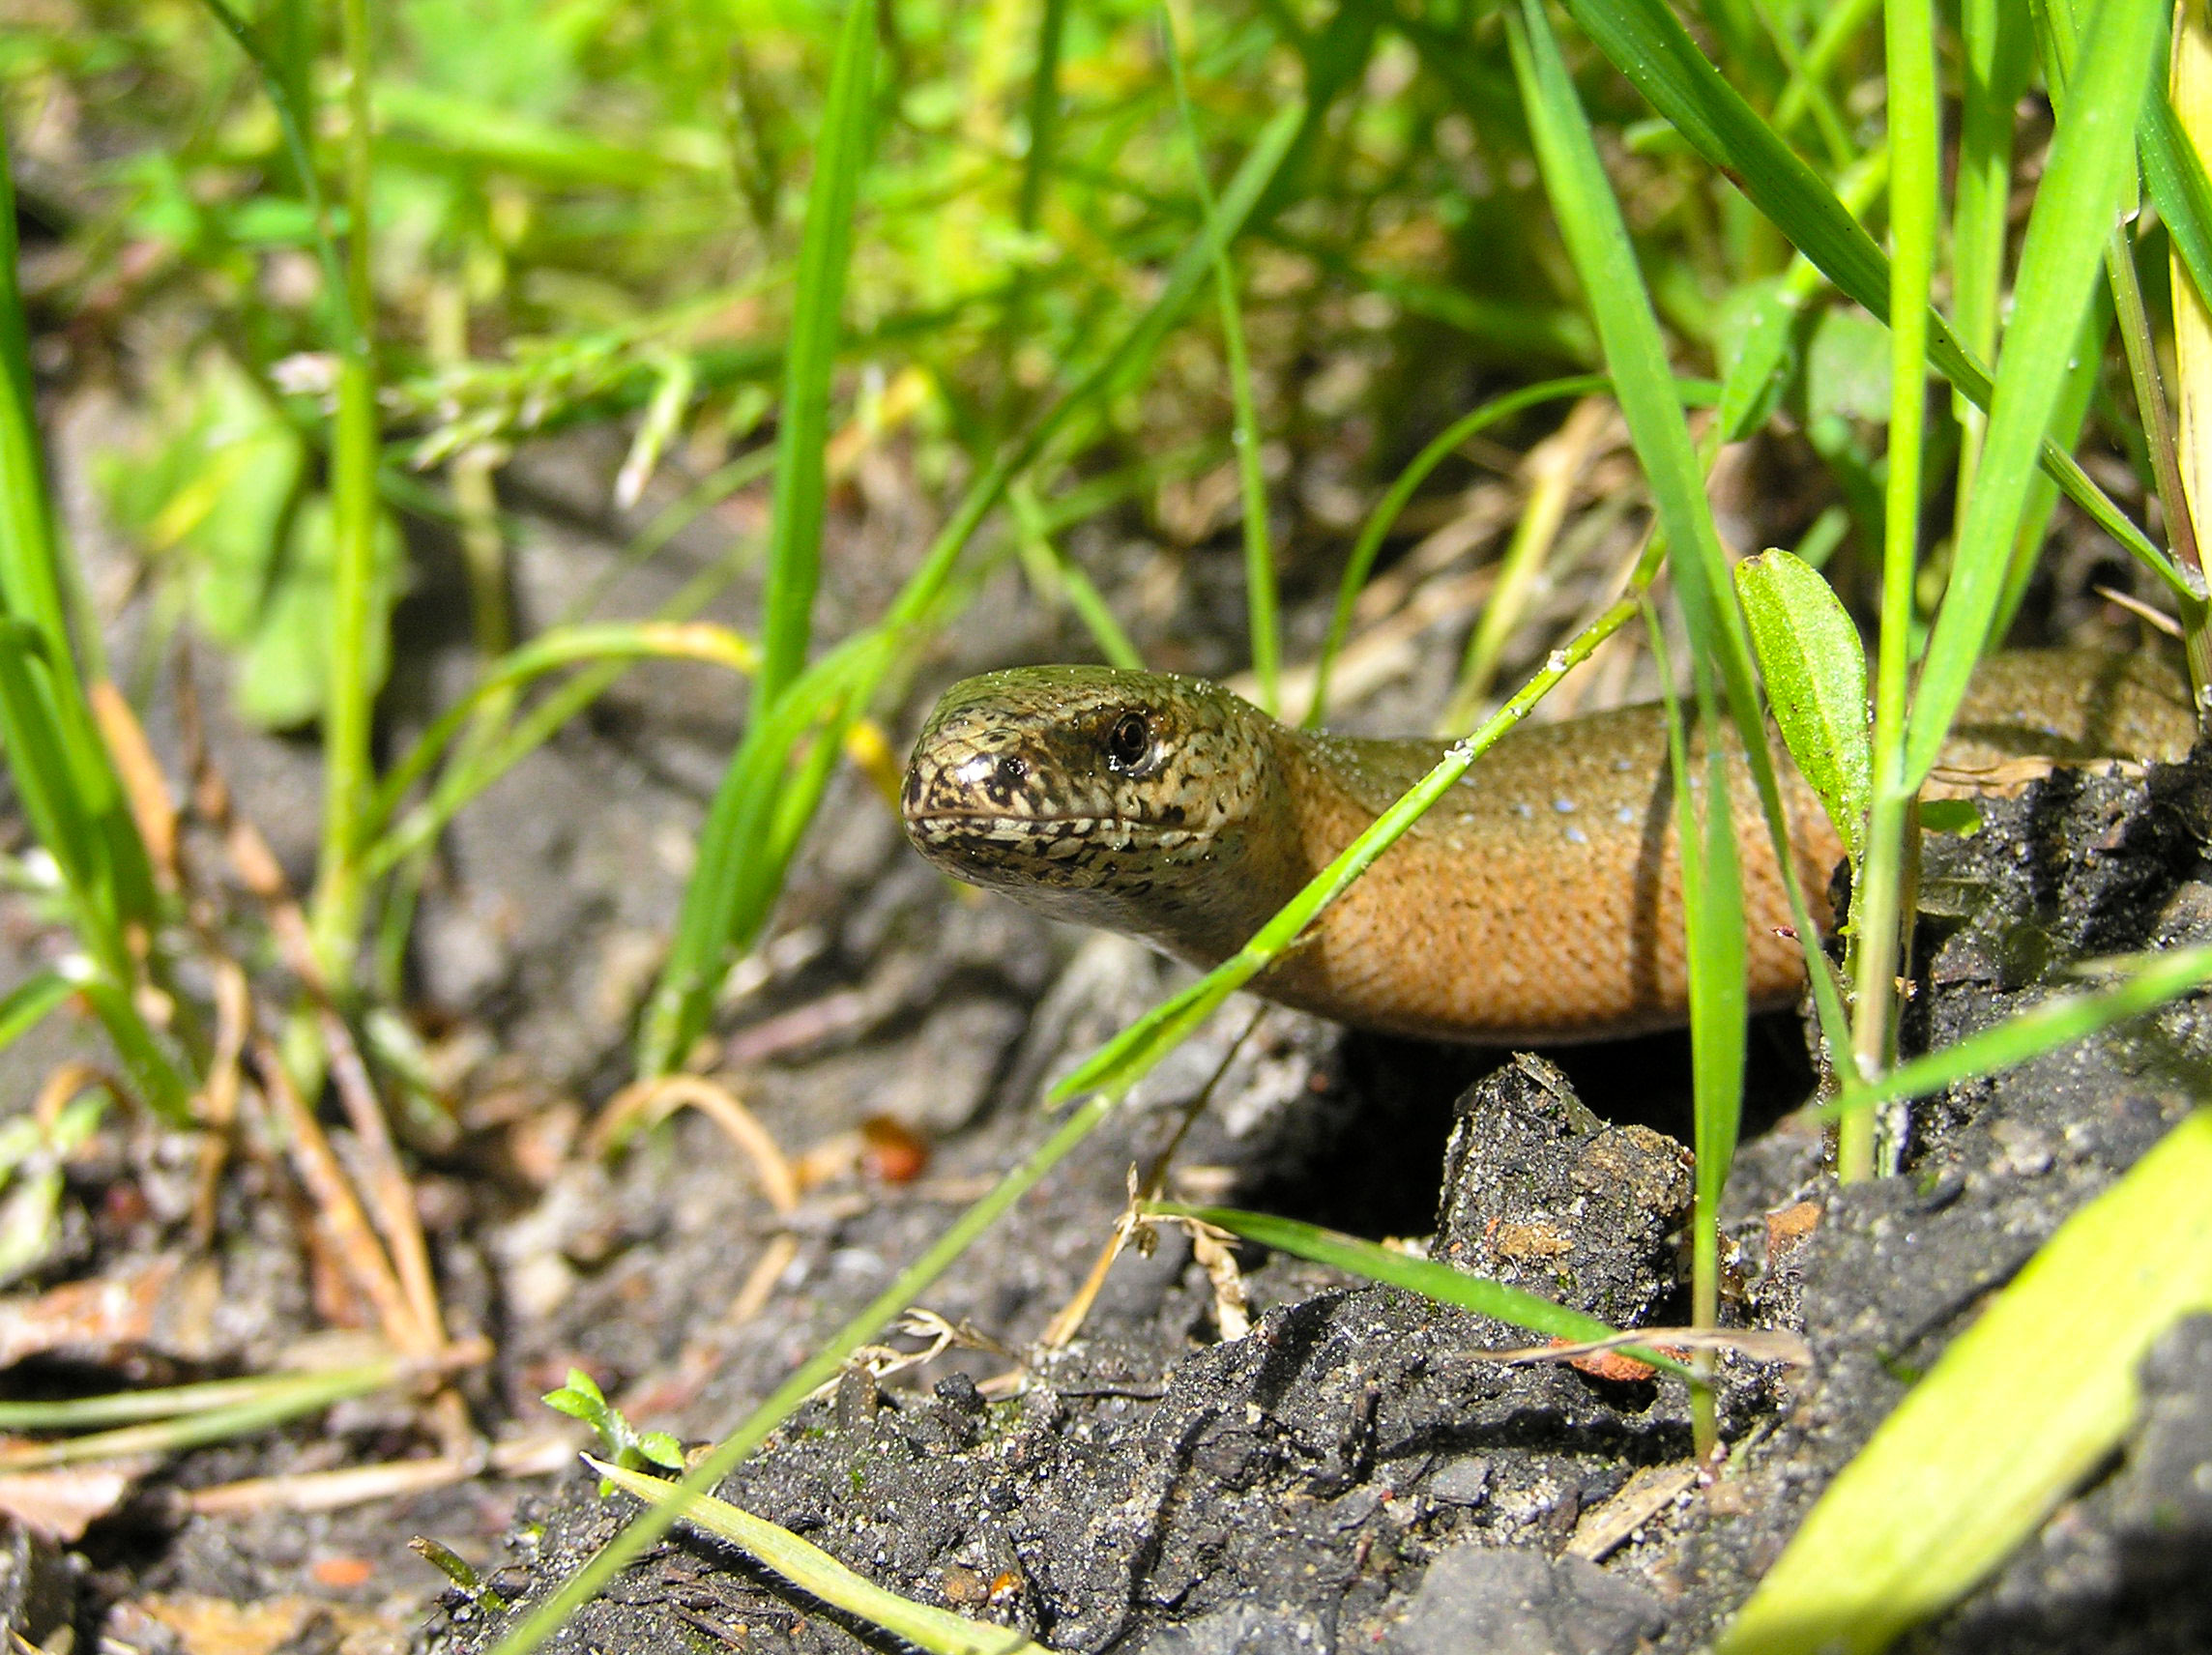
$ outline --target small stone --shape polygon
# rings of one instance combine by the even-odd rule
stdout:
[[[1382,1648],[1391,1655],[1628,1655],[1663,1628],[1667,1614],[1657,1600],[1631,1582],[1579,1558],[1554,1559],[1532,1550],[1467,1545],[1447,1551],[1432,1562],[1403,1617],[1386,1635]]]

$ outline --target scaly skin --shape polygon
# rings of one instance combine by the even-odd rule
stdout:
[[[918,851],[948,872],[1053,916],[1128,933],[1203,968],[1222,961],[1443,754],[1439,741],[1367,740],[1291,730],[1209,682],[1062,665],[986,674],[947,690],[917,742],[902,798],[907,829]],[[1503,1044],[1598,1040],[1681,1023],[1687,1009],[1677,852],[1663,710],[1645,705],[1510,732],[1252,986],[1266,997],[1357,1026],[1440,1038]],[[1937,773],[1949,792],[2012,781],[2040,763],[2178,759],[2196,734],[2183,687],[2148,659],[2026,652],[1995,658],[1979,673]],[[1783,884],[1739,748],[1732,753],[1731,787],[1744,881],[1751,992],[1757,1005],[1788,1003],[1804,980]],[[1828,875],[1843,854],[1832,827],[1776,742],[1797,867],[1823,926]]]

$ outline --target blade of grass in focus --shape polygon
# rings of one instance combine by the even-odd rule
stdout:
[[[1940,132],[1935,68],[1934,15],[1929,0],[1886,0],[1885,63],[1890,89],[1892,281],[1889,298],[1891,397],[1868,821],[1853,894],[1848,973],[1854,987],[1851,1059],[1861,1080],[1879,1072],[1894,1058],[1898,967],[1906,951],[1918,829],[1913,810],[1920,778],[1906,775],[1906,679],[1918,561],[1927,391],[1930,299],[1938,240]],[[1838,1177],[1847,1183],[1871,1176],[1876,1165],[1875,1120],[1871,1109],[1851,1108],[1838,1121]],[[2009,538],[2001,562],[2009,565]]]
[[[1963,348],[1984,363],[1995,357],[2006,259],[2006,235],[2011,198],[2015,111],[2025,89],[2032,59],[2032,32],[2026,9],[2004,0],[1965,0],[1959,20],[1962,43],[1959,156],[1952,226],[1952,321]],[[1962,509],[1970,488],[1987,417],[1968,397],[1954,393],[1954,410],[1962,430],[1957,494]]]
[[[1729,174],[1771,221],[1847,295],[1872,314],[1889,314],[1887,261],[1874,242],[1830,190],[1706,60],[1661,0],[1567,0],[1567,9],[1587,35],[1698,152]],[[2187,584],[2169,561],[2054,443],[2040,446],[2040,461],[2065,493],[2170,589],[2186,595]],[[1940,315],[1930,317],[1930,359],[1946,379],[1977,405],[1987,405],[1994,388],[1988,369],[1963,347]]]
[[[1691,1229],[1692,1325],[1703,1330],[1719,1326],[1720,1206],[1740,1128],[1748,1007],[1748,973],[1742,885],[1729,788],[1724,729],[1709,667],[1696,669],[1694,712],[1701,738],[1703,775],[1694,766],[1658,617],[1646,604],[1647,629],[1666,693],[1669,760],[1679,864],[1692,1056],[1694,1182]],[[1693,1450],[1703,1463],[1720,1441],[1718,1409],[1711,1383],[1716,1363],[1711,1351],[1700,1351],[1692,1361]]]
[[[1905,763],[1893,785],[1916,790],[1930,770],[1987,641],[2038,457],[2102,261],[2104,244],[2134,175],[2134,122],[2148,85],[2165,15],[2154,0],[2101,0],[2083,32],[2081,54],[2028,221],[1976,486],[1965,509],[1948,585],[1929,641],[1907,724]]]

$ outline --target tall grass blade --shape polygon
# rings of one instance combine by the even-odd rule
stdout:
[[[2013,181],[2014,117],[2031,67],[2033,35],[2025,8],[2000,0],[1965,0],[1961,10],[1961,122],[1953,219],[1952,315],[1962,346],[1985,363],[1995,358]],[[1985,416],[1969,399],[1958,394],[1954,403],[1962,433],[1957,493],[1963,510],[1978,457]]]
[[[2163,90],[2151,99],[2138,137],[2144,183],[2171,240],[2174,256],[2200,299],[2212,292],[2212,184],[2174,106]]]
[[[835,363],[859,185],[867,164],[875,88],[876,0],[849,0],[830,77],[797,275],[797,296],[786,361],[761,633],[763,663],[755,693],[759,706],[771,707],[802,670],[810,637],[826,504],[826,458],[830,389]]]
[[[377,479],[381,450],[370,241],[374,158],[370,90],[373,70],[366,0],[339,0],[340,33],[346,68],[344,310],[350,322],[339,337],[335,417],[331,460],[333,565],[328,664],[322,721],[325,779],[320,858],[309,916],[313,939],[327,980],[342,989],[350,985],[366,893],[360,870],[361,820],[373,788],[372,717],[378,675],[370,666],[379,646],[370,630],[385,624],[376,548],[379,504]]]
[[[2029,220],[1979,475],[1962,528],[1949,584],[1930,640],[1907,727],[1905,769],[1896,785],[1914,792],[1932,769],[1989,636],[2035,469],[2121,201],[2133,184],[2136,118],[2147,90],[2166,16],[2156,0],[2101,0],[2083,33],[2081,52]]]
[[[811,682],[798,719],[754,719],[716,794],[701,836],[699,863],[687,886],[676,940],[640,1029],[639,1061],[645,1073],[662,1073],[679,1061],[705,1027],[721,972],[764,925],[800,828],[812,817],[831,772],[825,758],[795,778],[788,771],[793,743],[820,720],[822,740],[833,745],[940,603],[967,543],[1011,484],[1058,441],[1078,431],[1140,374],[1212,268],[1215,249],[1237,236],[1282,165],[1303,112],[1294,104],[1279,111],[1262,130],[1204,232],[1181,252],[1155,301],[1050,410],[1033,421],[971,487],[874,631],[848,641],[846,649],[863,652],[830,668],[828,656],[794,684],[787,701]],[[750,787],[771,791],[775,801],[746,798]],[[767,836],[780,820],[774,844]]]
[[[26,626],[38,662],[19,656],[0,735],[18,781],[45,797],[46,826],[33,825],[70,881],[74,901],[99,930],[83,939],[124,981],[131,970],[118,950],[126,924],[154,927],[156,907],[150,865],[82,689],[65,595],[64,551],[46,483],[30,366],[27,323],[19,291],[15,207],[5,131],[0,131],[0,616]]]
[[[1213,269],[1233,409],[1233,440],[1237,452],[1241,502],[1250,650],[1260,708],[1272,717],[1279,704],[1280,633],[1276,574],[1270,539],[1261,438],[1235,268],[1228,244],[1218,238]],[[1172,15],[1164,4],[1159,11],[1159,25],[1179,116],[1191,157],[1194,184],[1205,220],[1210,225],[1216,211],[1206,172],[1205,153],[1191,105]]]
[[[1891,189],[1894,262],[1889,320],[1891,396],[1877,651],[1875,678],[1871,797],[1864,853],[1858,864],[1851,918],[1850,960],[1853,981],[1852,1059],[1858,1080],[1870,1079],[1887,1065],[1893,1053],[1899,962],[1910,925],[1906,890],[1917,854],[1916,785],[1905,776],[1907,680],[1920,536],[1931,292],[1938,235],[1939,112],[1935,78],[1934,15],[1929,0],[1888,0],[1885,10],[1885,63],[1890,90]],[[1871,1108],[1850,1106],[1842,1115],[1837,1137],[1838,1176],[1846,1183],[1870,1176],[1876,1168],[1875,1118]],[[1847,1084],[1847,1104],[1858,1094]]]
[[[1719,1212],[1740,1129],[1748,1008],[1748,972],[1743,897],[1721,720],[1709,666],[1696,667],[1696,714],[1703,740],[1703,776],[1694,768],[1656,615],[1649,629],[1667,693],[1669,756],[1678,845],[1692,1049],[1694,1181],[1691,1239],[1692,1325],[1704,1329],[1719,1325]],[[1715,1364],[1709,1351],[1695,1359],[1692,1400],[1694,1448],[1702,1461],[1718,1443],[1718,1412],[1710,1382]]]
[[[1877,318],[1889,315],[1888,265],[1877,245],[1822,182],[1705,59],[1661,0],[1565,0],[1567,9],[1590,39],[1705,159],[1726,172],[1769,219],[1848,297]],[[2070,499],[2171,588],[2185,593],[2186,584],[2170,563],[2059,447],[2046,443],[2040,460]],[[1987,405],[1994,385],[1987,367],[1963,347],[1940,316],[1931,317],[1931,360],[1947,380],[1977,405]]]

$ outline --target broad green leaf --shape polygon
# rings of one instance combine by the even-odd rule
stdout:
[[[2072,1217],[1951,1347],[1827,1491],[1723,1639],[1720,1655],[1873,1655],[1906,1629],[1956,1601],[1999,1564],[2120,1440],[2138,1406],[2137,1367],[2152,1342],[2179,1318],[2212,1304],[2212,1114],[2199,1109],[2117,1183]]]
[[[1871,756],[1866,656],[1854,624],[1827,581],[1790,552],[1771,550],[1740,562],[1734,573],[1771,708],[1800,774],[1814,790],[1855,864],[1861,857],[1871,798]]]
[[[242,716],[267,730],[301,727],[323,711],[328,686],[328,647],[335,597],[335,517],[329,496],[317,495],[303,503],[295,514],[282,569],[243,647],[233,696]],[[375,566],[370,603],[375,622],[363,632],[363,667],[370,686],[381,686],[390,661],[389,616],[399,592],[405,557],[397,528],[387,514],[378,513],[375,539]]]

